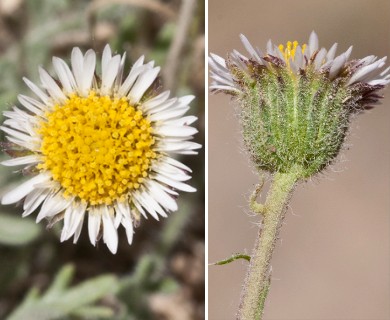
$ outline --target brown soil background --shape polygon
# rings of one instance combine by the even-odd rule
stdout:
[[[390,173],[390,93],[388,89],[382,105],[355,118],[344,151],[336,163],[323,174],[309,182],[298,186],[292,199],[273,259],[272,285],[266,306],[264,319],[328,320],[364,319],[369,320],[390,319],[389,253]],[[292,40],[306,42],[311,31],[315,30],[319,36],[320,45],[328,48],[335,42],[339,43],[338,53],[344,52],[352,43],[354,47],[352,58],[360,58],[372,54],[382,57],[390,54],[390,1],[381,0],[305,1],[235,1],[209,0],[209,50],[222,56],[234,49],[245,52],[239,40],[239,33],[245,34],[252,43],[263,49],[269,37],[277,44]],[[257,232],[256,223],[258,219],[248,217],[247,198],[258,179],[248,161],[242,146],[240,132],[235,110],[228,96],[214,94],[209,101],[209,262],[217,261],[237,252],[251,252]],[[238,261],[228,265],[209,268],[209,320],[233,319],[238,306],[241,288],[248,263]]]

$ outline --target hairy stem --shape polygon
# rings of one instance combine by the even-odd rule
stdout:
[[[270,263],[272,255],[278,235],[282,220],[284,219],[286,208],[295,185],[299,178],[301,171],[300,167],[296,166],[286,173],[277,173],[274,175],[271,187],[268,193],[266,201],[262,210],[263,216],[263,224],[259,231],[259,233],[251,259],[243,290],[239,310],[237,316],[237,320],[260,320],[262,317],[265,300],[269,290],[270,284]]]

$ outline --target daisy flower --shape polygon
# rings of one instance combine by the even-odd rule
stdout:
[[[252,45],[244,35],[239,36],[249,56],[246,56],[235,50],[229,54],[226,60],[214,54],[209,55],[212,82],[210,87],[213,92],[222,92],[233,96],[238,103],[245,144],[256,167],[269,172],[287,172],[292,168],[297,166],[303,169],[301,178],[306,178],[322,170],[338,155],[347,132],[351,116],[376,105],[382,97],[379,93],[390,81],[390,67],[384,69],[386,57],[379,59],[373,55],[360,59],[350,59],[352,47],[336,56],[337,42],[328,50],[320,47],[316,33],[312,31],[307,45],[301,45],[296,41],[277,46],[269,40],[265,53]]]
[[[194,188],[184,182],[190,179],[191,169],[173,158],[172,154],[195,154],[200,145],[190,140],[197,130],[189,125],[198,119],[194,116],[184,116],[195,96],[186,96],[179,98],[169,98],[169,90],[157,95],[159,67],[154,67],[154,62],[144,63],[143,55],[134,63],[128,75],[124,77],[125,55],[113,55],[108,44],[102,53],[101,76],[96,75],[96,52],[89,49],[84,56],[79,48],[74,48],[71,55],[71,68],[61,59],[53,57],[53,66],[58,79],[52,77],[43,68],[39,68],[40,87],[24,77],[25,84],[36,94],[35,98],[19,94],[18,99],[23,108],[15,107],[3,113],[7,119],[1,128],[6,134],[8,142],[3,143],[3,149],[14,158],[1,162],[6,166],[24,166],[23,171],[34,176],[2,196],[2,204],[12,204],[23,200],[23,216],[27,216],[39,208],[37,223],[46,217],[50,225],[64,219],[61,242],[73,237],[75,244],[80,236],[84,218],[88,215],[88,230],[90,241],[94,246],[101,237],[111,252],[116,254],[118,243],[117,227],[122,224],[126,231],[128,242],[132,244],[134,228],[142,216],[146,218],[150,215],[157,220],[178,208],[176,203],[177,191],[194,192]]]

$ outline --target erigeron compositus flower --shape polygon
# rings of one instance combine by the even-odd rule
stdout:
[[[12,204],[24,199],[24,217],[41,207],[36,222],[48,217],[51,224],[63,219],[64,223],[61,236],[61,242],[74,236],[74,243],[79,237],[85,215],[88,215],[88,230],[91,243],[95,246],[101,235],[111,252],[116,253],[118,242],[117,229],[121,223],[125,228],[129,244],[133,243],[133,226],[140,220],[141,215],[147,218],[148,214],[158,220],[159,216],[166,217],[168,212],[177,210],[177,190],[191,192],[196,190],[183,182],[189,180],[191,169],[173,158],[171,154],[195,154],[200,145],[189,141],[197,130],[189,125],[198,119],[194,116],[183,116],[188,110],[193,97],[169,98],[169,91],[157,94],[157,79],[160,68],[154,66],[154,62],[144,63],[144,57],[139,58],[134,64],[128,76],[124,76],[125,55],[113,55],[108,44],[103,51],[101,78],[95,74],[96,54],[90,49],[83,55],[79,48],[74,48],[71,57],[71,68],[61,59],[53,57],[53,65],[59,81],[55,80],[43,69],[39,69],[41,88],[27,79],[23,80],[39,99],[21,95],[17,98],[24,108],[13,107],[11,111],[3,112],[7,119],[1,128],[7,135],[8,142],[2,144],[6,152],[16,157],[1,163],[7,166],[25,166],[23,170],[35,176],[10,191],[2,197],[2,204]]]
[[[241,41],[249,54],[248,58],[235,50],[229,54],[226,60],[214,54],[210,55],[209,62],[213,81],[210,87],[214,92],[223,92],[235,97],[239,105],[240,119],[242,124],[244,140],[253,161],[257,168],[271,172],[288,172],[294,165],[302,168],[302,178],[308,177],[322,170],[337,156],[345,137],[351,115],[376,105],[382,96],[377,93],[390,82],[390,68],[383,70],[386,58],[379,59],[375,56],[368,56],[362,59],[349,60],[353,47],[336,57],[337,43],[328,50],[319,47],[317,35],[312,31],[308,44],[299,46],[298,42],[288,42],[286,46],[274,46],[270,40],[265,53],[252,46],[245,36],[241,35]]]

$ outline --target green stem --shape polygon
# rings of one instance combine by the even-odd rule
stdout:
[[[237,320],[261,320],[263,312],[264,304],[270,285],[270,263],[280,227],[285,215],[286,208],[295,185],[301,175],[301,168],[296,166],[286,173],[276,173],[273,178],[272,184],[267,196],[263,211],[263,223],[259,233],[251,259],[243,290],[239,310],[237,316]]]

